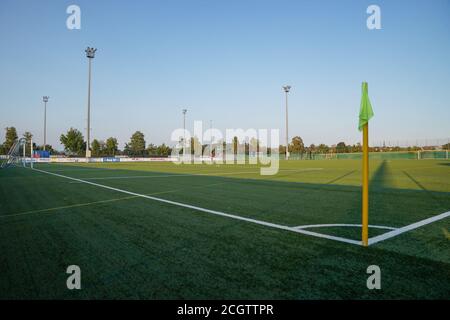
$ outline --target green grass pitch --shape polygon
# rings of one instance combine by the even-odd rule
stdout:
[[[99,299],[103,298],[164,299],[397,299],[403,298],[446,299],[450,296],[450,218],[445,218],[374,244],[368,247],[298,233],[149,199],[25,168],[0,170],[0,299],[26,298],[35,299]],[[37,169],[118,189],[242,217],[289,227],[323,224],[361,224],[361,168],[358,160],[318,160],[314,161],[281,161],[279,174],[272,176],[260,176],[257,165],[178,165],[158,162],[146,163],[36,164]],[[375,161],[371,162],[370,193],[370,225],[398,228],[450,211],[450,162],[445,160],[405,160]],[[322,234],[360,241],[360,227],[335,226],[304,229]],[[81,269],[82,290],[68,290],[66,286],[66,267],[77,264]],[[381,268],[381,290],[367,290],[367,267],[374,264]],[[390,231],[386,229],[369,228],[369,237],[375,237]]]

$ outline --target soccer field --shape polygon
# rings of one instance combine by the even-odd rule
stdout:
[[[35,170],[18,167],[0,171],[0,298],[26,298],[37,299],[60,298],[229,299],[389,299],[405,298],[446,299],[450,296],[450,249],[450,162],[446,160],[371,160],[370,183],[369,247],[361,247],[361,160],[316,160],[312,161],[281,161],[278,175],[262,177],[257,165],[179,165],[161,162],[141,163],[35,164]],[[81,269],[83,290],[66,290],[66,267],[77,264]],[[368,265],[377,265],[381,268],[382,290],[367,290]]]

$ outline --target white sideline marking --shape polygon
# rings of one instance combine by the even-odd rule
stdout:
[[[148,178],[171,177],[178,177],[201,176],[212,176],[229,175],[250,174],[254,173],[258,173],[261,171],[257,170],[257,171],[232,172],[221,172],[199,173],[194,173],[178,174],[176,173],[172,174],[150,175],[146,175],[124,176],[100,177],[92,177],[84,178],[84,180],[113,180],[117,179]],[[323,168],[308,168],[304,169],[281,169],[278,171],[286,171],[305,172],[310,171],[323,170]],[[48,172],[53,172],[52,170]]]
[[[90,168],[82,168],[70,166],[73,168],[57,169],[52,169],[47,172],[71,172],[86,171],[103,170],[114,170],[116,169],[104,168],[98,168],[94,167]],[[40,166],[43,164],[39,164]]]
[[[261,225],[278,229],[285,230],[293,232],[317,237],[352,244],[361,246],[361,242],[345,238],[318,233],[286,226],[263,221],[244,217],[213,210],[203,208],[178,202],[173,201],[137,193],[99,184],[92,182],[79,179],[62,175],[55,173],[37,169],[32,169],[32,170],[79,182],[115,191],[123,193],[153,200],[173,205],[187,208],[220,216],[231,218]]]
[[[303,225],[294,227],[294,228],[299,229],[315,228],[328,227],[362,227],[362,225],[360,224],[316,224],[312,225]],[[396,230],[399,228],[385,226],[375,225],[369,225],[369,228],[383,229],[392,230]]]
[[[445,218],[450,216],[450,211],[443,213],[436,216],[431,217],[394,230],[375,237],[369,239],[368,243],[371,245],[385,240],[399,235],[401,234],[418,228],[431,223]]]

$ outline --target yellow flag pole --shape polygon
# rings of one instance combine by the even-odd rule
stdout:
[[[362,242],[363,246],[368,246],[368,230],[369,208],[369,157],[368,134],[368,122],[363,127],[363,170],[362,193]]]

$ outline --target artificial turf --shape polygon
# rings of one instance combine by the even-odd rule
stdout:
[[[367,248],[285,231],[133,196],[24,168],[9,168],[0,173],[0,298],[47,298],[84,299],[88,298],[185,299],[395,299],[404,298],[447,299],[450,295],[449,217],[376,244]],[[311,161],[281,161],[279,174],[272,176],[261,176],[257,165],[178,165],[158,162],[146,163],[41,164],[35,168],[112,187],[249,218],[289,226],[312,224],[344,223],[359,224],[361,220],[360,160],[315,160]],[[370,197],[370,223],[392,227],[401,227],[450,210],[450,162],[445,160],[372,160],[371,164]],[[79,265],[82,272],[82,290],[67,290],[65,269],[72,264]],[[373,264],[379,265],[382,272],[382,290],[367,290],[367,267]],[[359,240],[360,228],[318,228],[313,231]],[[370,228],[370,237],[387,231]]]

